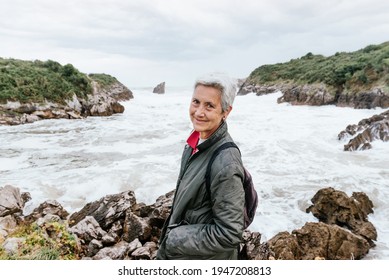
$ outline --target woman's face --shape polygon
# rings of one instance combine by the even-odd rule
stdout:
[[[212,133],[216,131],[220,124],[223,118],[227,117],[232,108],[230,107],[227,111],[222,112],[221,98],[221,94],[219,90],[215,88],[207,86],[202,85],[198,85],[195,89],[193,94],[192,99],[189,110],[190,118],[193,125],[194,130],[200,132],[200,137],[203,139],[207,139]]]

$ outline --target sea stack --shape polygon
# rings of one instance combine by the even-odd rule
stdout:
[[[159,84],[153,89],[153,93],[162,94],[166,93],[165,92],[165,82],[163,82]]]

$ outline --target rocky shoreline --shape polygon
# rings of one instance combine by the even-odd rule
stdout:
[[[79,97],[74,94],[71,100],[65,100],[64,104],[55,103],[46,101],[47,102],[41,104],[29,102],[30,103],[11,102],[9,101],[5,104],[0,104],[0,125],[17,125],[29,123],[45,119],[82,119],[91,116],[109,116],[113,114],[124,112],[124,107],[118,102],[133,99],[133,93],[129,89],[119,82],[117,82],[107,87],[100,85],[97,81],[92,81],[93,92],[84,99]]]
[[[351,107],[355,109],[389,108],[389,94],[384,92],[382,88],[374,88],[366,92],[352,93],[331,88],[322,83],[320,84],[313,84],[297,85],[282,83],[274,85],[258,85],[242,80],[239,88],[238,95],[245,95],[250,93],[254,93],[258,96],[280,92],[284,94],[276,100],[279,103],[289,103],[293,105],[307,105],[312,106],[335,105],[341,107]],[[375,115],[370,118],[364,119],[357,124],[351,124],[338,134],[338,140],[350,140],[344,147],[345,151],[365,150],[373,148],[371,142],[376,140],[389,141],[389,110],[377,115]]]
[[[7,185],[0,188],[0,253],[12,259],[20,255],[26,245],[26,237],[14,234],[22,226],[33,225],[41,231],[44,239],[59,240],[65,236],[71,235],[75,241],[73,252],[75,259],[104,260],[121,260],[125,259],[134,260],[154,260],[158,249],[158,241],[163,223],[169,215],[174,194],[173,191],[159,197],[154,204],[150,205],[137,202],[133,191],[128,191],[106,196],[96,201],[88,203],[80,210],[70,215],[57,201],[46,201],[27,215],[22,214],[26,202],[32,198],[28,193],[21,193],[19,188]],[[245,230],[240,248],[240,259],[253,260],[312,260],[316,259],[339,260],[361,259],[367,255],[377,239],[376,227],[368,221],[368,215],[373,212],[373,204],[364,192],[353,193],[350,198],[343,192],[327,187],[318,191],[312,199],[312,205],[305,210],[317,218],[318,222],[308,222],[303,227],[290,232],[281,232],[266,242],[261,242],[261,233]],[[66,229],[66,233],[56,231],[54,224],[62,224]],[[61,244],[61,248],[69,245]]]
[[[313,106],[334,105],[341,107],[351,107],[357,109],[369,109],[378,107],[383,108],[389,108],[389,94],[382,88],[378,87],[359,92],[351,92],[339,87],[339,89],[328,86],[323,83],[309,84],[300,85],[291,83],[282,83],[267,85],[261,85],[250,83],[248,80],[241,83],[238,91],[238,95],[244,95],[250,93],[254,93],[259,96],[261,95],[274,93],[280,91],[283,95],[278,99],[278,103],[289,103],[293,105],[309,105]]]

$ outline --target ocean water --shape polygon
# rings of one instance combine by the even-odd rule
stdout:
[[[134,190],[138,202],[154,203],[157,198],[175,187],[182,150],[191,127],[188,115],[188,108],[191,96],[191,88],[168,88],[164,95],[152,94],[152,88],[133,89],[135,99],[121,103],[126,107],[125,113],[108,117],[92,117],[82,120],[47,120],[19,126],[0,126],[0,187],[10,184],[30,193],[33,199],[26,205],[26,214],[46,200],[55,199],[71,213],[78,210],[89,202],[97,200],[106,195],[128,190]],[[319,189],[331,186],[350,195],[354,192],[365,192],[373,202],[375,212],[368,217],[377,229],[379,236],[375,246],[365,259],[389,259],[389,143],[373,142],[373,150],[348,152],[343,151],[343,146],[348,140],[339,141],[336,135],[349,124],[357,123],[362,119],[383,112],[383,109],[367,110],[357,110],[332,106],[313,107],[309,106],[292,106],[286,103],[277,104],[276,100],[282,94],[276,93],[259,97],[252,94],[236,97],[233,110],[228,119],[229,131],[241,150],[245,164],[252,174],[259,196],[259,204],[256,217],[249,229],[262,232],[262,241],[268,240],[280,231],[290,231],[300,228],[307,222],[318,221],[304,210],[311,204],[310,200]]]

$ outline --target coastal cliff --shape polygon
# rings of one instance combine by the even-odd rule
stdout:
[[[124,107],[118,102],[133,98],[132,92],[115,78],[106,74],[83,74],[70,64],[62,65],[57,62],[49,60],[44,62],[40,61],[27,61],[12,59],[0,59],[0,125],[15,125],[29,123],[44,119],[78,119],[90,116],[106,116],[124,112]]]
[[[295,105],[326,105],[333,104],[338,106],[368,109],[378,107],[389,108],[389,41],[378,45],[371,45],[354,52],[340,52],[328,57],[308,53],[300,58],[290,60],[289,62],[270,65],[263,65],[255,69],[244,82],[237,93],[241,95],[251,92],[261,95],[281,91],[283,95],[277,102],[288,102]]]
[[[281,92],[282,96],[277,99],[277,103],[289,103],[293,105],[308,105],[312,106],[333,105],[340,107],[350,107],[358,109],[389,108],[389,41],[378,45],[370,45],[360,50],[353,52],[339,52],[332,56],[326,57],[309,53],[297,59],[293,59],[288,62],[261,66],[252,71],[249,77],[240,84],[238,95],[243,95],[254,92],[258,96],[277,92]],[[349,143],[344,147],[344,151],[363,150],[372,148],[371,142],[378,139],[385,141],[389,141],[389,122],[388,118],[389,110],[377,117],[373,116],[367,121],[362,119],[358,125],[351,124],[339,134],[339,141],[352,137]]]

